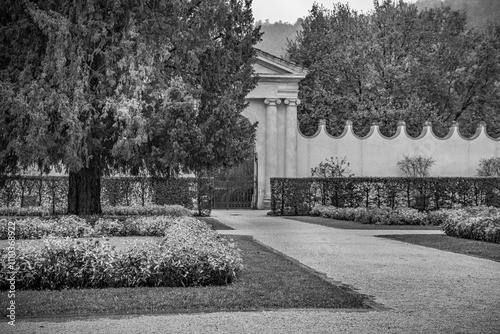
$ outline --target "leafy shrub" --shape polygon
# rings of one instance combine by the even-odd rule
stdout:
[[[94,236],[164,236],[166,229],[171,225],[174,218],[171,216],[152,216],[150,217],[131,217],[124,220],[100,218],[94,225]]]
[[[47,216],[50,214],[47,208],[41,207],[0,207],[0,216]]]
[[[43,239],[43,246],[25,245],[16,249],[15,268],[8,268],[8,249],[0,249],[0,289],[7,289],[9,285],[7,272],[16,271],[16,289],[53,289],[155,286],[192,286],[226,284],[232,282],[242,267],[240,252],[233,243],[212,230],[204,223],[191,218],[176,218],[167,229],[166,238],[160,243],[149,241],[135,243],[123,251],[116,251],[106,240],[84,239]]]
[[[427,225],[427,213],[422,213],[415,209],[409,208],[398,208],[390,212],[390,217],[391,215],[390,221],[398,223],[402,225]]]
[[[164,236],[167,228],[179,217],[165,216],[131,217],[124,219],[99,218],[92,226],[83,219],[76,216],[64,216],[57,218],[49,218],[45,219],[36,217],[31,217],[15,220],[15,231],[16,239],[38,239],[46,237],[56,237],[60,238],[69,237],[73,238],[110,236]],[[0,219],[0,239],[7,239],[8,235],[8,227],[9,219]]]
[[[393,225],[440,225],[447,235],[452,236],[483,241],[500,243],[500,209],[493,207],[480,206],[472,207],[466,207],[454,209],[443,209],[426,213],[419,212],[418,210],[407,208],[400,208],[393,210],[386,208],[339,208],[331,206],[316,205],[310,212],[311,215],[342,220],[348,220],[366,224]]]
[[[187,216],[192,216],[192,212],[184,207],[180,205],[147,205],[145,206],[118,206],[114,207],[108,206],[103,208],[102,211],[103,215],[119,216],[123,215],[128,216],[137,215],[160,216],[158,215],[178,217]]]
[[[85,220],[76,216],[64,216],[62,217],[46,219],[35,217],[29,217],[15,220],[15,235],[16,239],[38,239],[50,236],[55,237],[70,237],[74,238],[89,237],[94,235],[93,229],[87,224]],[[0,239],[7,239],[8,233],[8,227],[9,219],[0,219]]]
[[[320,164],[316,167],[311,169],[311,176],[316,177],[350,177],[354,176],[349,168],[350,164],[347,160],[347,157],[344,157],[339,160],[338,157],[335,157],[335,162],[333,157],[332,157],[324,162],[320,162]]]
[[[471,208],[467,208],[452,210],[441,226],[446,235],[457,237],[477,240],[489,242],[500,243],[500,212],[498,209],[489,207],[475,207]]]
[[[494,157],[486,159],[481,159],[479,163],[478,174],[478,176],[493,176],[497,177],[500,176],[500,157]]]
[[[328,218],[343,220],[348,220],[366,224],[391,225],[428,225],[427,216],[425,213],[420,213],[418,210],[409,208],[400,208],[393,210],[389,208],[339,208],[331,206],[325,206],[317,205],[312,209],[311,214]]]
[[[429,225],[439,226],[445,223],[449,216],[451,214],[456,210],[454,209],[439,209],[441,210],[432,211],[428,212],[427,216],[427,220]]]
[[[184,284],[196,285],[219,284],[231,283],[243,266],[239,250],[234,243],[221,236],[206,224],[193,218],[184,218],[176,220],[166,231],[162,245],[168,245],[169,249],[179,257],[173,260],[183,260],[184,266],[179,268],[181,276],[185,278]]]

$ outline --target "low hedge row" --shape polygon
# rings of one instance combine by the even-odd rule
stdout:
[[[49,237],[63,238],[67,237],[74,238],[82,238],[108,236],[164,236],[165,231],[179,216],[166,215],[162,216],[134,216],[120,219],[112,218],[100,218],[92,223],[87,222],[86,220],[77,216],[66,216],[45,218],[35,217],[29,217],[17,219],[14,221],[10,219],[0,219],[0,239],[8,239],[9,223],[15,223],[10,225],[12,233],[12,227],[14,227],[15,239],[39,239]],[[185,215],[179,217],[187,217],[188,210]],[[180,210],[176,212],[181,213],[184,211]]]
[[[314,216],[319,216],[336,219],[353,221],[365,224],[390,225],[439,225],[443,222],[443,218],[446,217],[446,210],[441,210],[430,213],[431,214],[422,213],[415,209],[407,208],[399,208],[393,210],[389,208],[365,208],[361,207],[355,208],[341,208],[330,206],[317,205],[311,210],[310,214]]]
[[[442,209],[425,213],[409,208],[400,208],[393,210],[389,208],[341,208],[330,206],[317,205],[311,210],[310,215],[328,218],[353,221],[365,224],[392,225],[432,225],[441,226],[446,235],[457,237],[489,242],[500,243],[500,209],[492,207],[468,207],[453,209]]]
[[[146,216],[161,215],[178,217],[185,216],[192,216],[192,212],[181,205],[158,205],[150,204],[152,205],[138,206],[104,206],[102,209],[102,215],[121,216],[128,216],[139,215]],[[51,213],[46,207],[0,207],[0,216],[49,216]],[[56,214],[65,214],[62,212],[56,212]]]
[[[52,289],[163,286],[175,287],[190,286],[220,285],[231,283],[242,268],[242,260],[240,254],[234,243],[219,235],[206,224],[190,217],[177,218],[169,224],[164,234],[168,236],[161,242],[137,242],[123,251],[116,251],[106,240],[84,239],[44,239],[42,247],[35,245],[24,245],[15,249],[8,247],[0,251],[0,289],[9,289],[11,273],[15,272],[16,289]]]
[[[102,208],[102,215],[121,216],[131,216],[135,215],[148,216],[158,216],[160,215],[177,217],[188,216],[192,216],[192,212],[184,207],[180,205],[147,205],[143,206],[107,206]]]
[[[49,210],[47,208],[41,207],[0,207],[0,216],[49,216],[50,214]]]
[[[445,221],[442,225],[442,228],[447,235],[457,237],[496,243],[500,243],[500,210],[495,208],[464,208],[452,211],[450,213]]]

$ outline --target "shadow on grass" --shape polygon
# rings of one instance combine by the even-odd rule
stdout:
[[[246,311],[294,308],[369,309],[376,305],[367,296],[360,294],[345,286],[329,282],[313,271],[278,253],[257,242],[249,236],[227,236],[233,239],[241,250],[245,266],[233,284],[225,286],[179,288],[157,287],[89,289],[82,289],[55,291],[41,291],[25,290],[16,292],[16,305],[22,305],[15,313],[21,318],[61,318],[79,316],[91,316],[137,314],[156,314],[234,311]],[[7,307],[7,297],[0,300],[0,307]],[[110,238],[115,244],[117,239],[130,239],[128,238]]]
[[[289,219],[312,224],[341,229],[366,230],[440,230],[440,226],[431,226],[409,225],[386,225],[364,224],[358,222],[338,220],[334,219],[314,216],[284,216],[283,218]]]
[[[379,235],[378,237],[401,241],[413,244],[461,254],[473,256],[498,262],[500,262],[500,244],[453,237],[445,235],[426,235],[416,234],[414,235]]]

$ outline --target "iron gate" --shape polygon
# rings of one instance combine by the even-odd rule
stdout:
[[[255,185],[254,181],[250,180],[228,181],[230,180],[215,180],[214,185],[212,199],[212,209],[219,209],[242,208],[253,208],[256,200],[254,194],[254,189]]]

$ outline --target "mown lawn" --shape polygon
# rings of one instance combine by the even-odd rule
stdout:
[[[422,246],[429,247],[445,251],[468,255],[495,261],[500,262],[500,244],[488,242],[453,237],[445,235],[426,235],[422,234],[406,235],[380,235],[380,237],[396,240]]]
[[[314,224],[329,227],[342,229],[365,230],[440,230],[440,226],[431,226],[409,225],[386,225],[364,224],[358,222],[350,221],[339,220],[328,218],[313,216],[294,216],[292,217],[283,217],[285,218],[302,222]]]
[[[371,302],[366,296],[357,293],[346,287],[333,284],[324,279],[318,274],[277,253],[258,243],[248,236],[230,236],[241,250],[245,266],[238,278],[232,285],[221,286],[186,288],[118,288],[51,291],[46,290],[40,291],[24,290],[16,291],[16,315],[21,318],[32,317],[88,316],[118,314],[155,314],[197,312],[240,311],[297,308],[370,308]],[[118,248],[127,247],[127,241],[135,238],[110,238],[110,242]],[[1,298],[0,307],[7,308],[8,298]],[[6,294],[7,290],[0,293]]]

